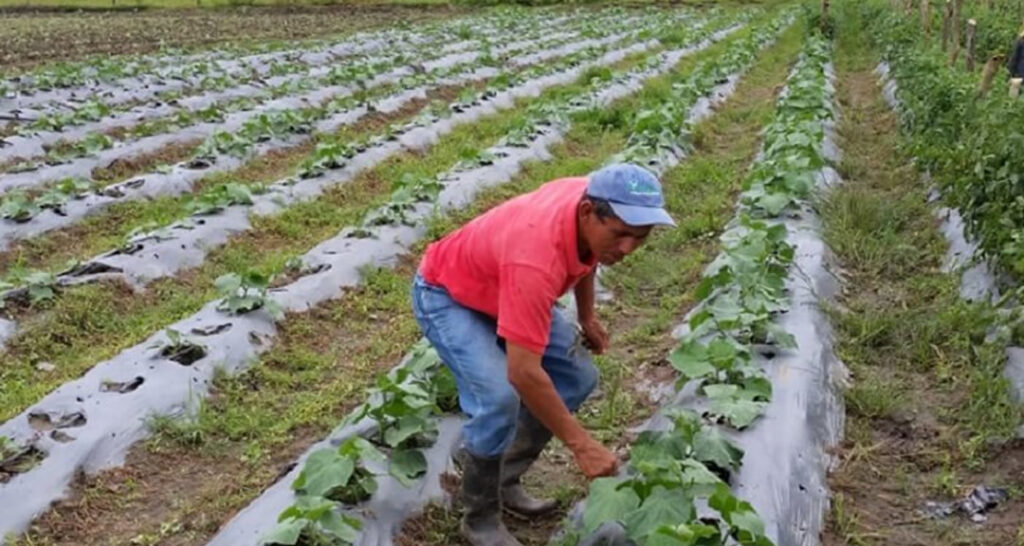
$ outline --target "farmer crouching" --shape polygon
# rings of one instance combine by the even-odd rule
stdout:
[[[578,349],[578,334],[573,322],[555,307],[556,299],[573,288],[584,344],[600,355],[607,347],[609,337],[595,314],[595,266],[616,264],[643,243],[654,225],[675,225],[664,206],[660,183],[652,173],[632,164],[617,164],[599,170],[586,177],[558,179],[496,207],[428,247],[412,287],[413,311],[422,330],[456,378],[461,408],[468,416],[458,457],[463,469],[462,500],[466,509],[461,531],[473,546],[516,546],[520,544],[501,522],[501,508],[529,517],[555,510],[556,502],[533,499],[521,488],[520,479],[554,434],[570,449],[582,473],[590,479],[616,473],[618,462],[614,454],[590,436],[573,415],[597,385],[598,374],[587,351]]]

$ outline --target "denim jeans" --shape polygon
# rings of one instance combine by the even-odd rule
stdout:
[[[497,338],[495,320],[484,314],[465,307],[454,301],[444,287],[432,285],[416,275],[412,291],[413,310],[421,329],[455,377],[459,393],[459,402],[468,419],[463,429],[463,445],[472,454],[482,457],[493,457],[502,454],[514,438],[519,411],[527,411],[507,378],[507,363],[503,342]],[[576,411],[597,385],[598,374],[588,351],[579,346],[577,329],[556,306],[553,310],[549,341],[542,358],[542,367],[550,377],[557,392],[570,411]]]

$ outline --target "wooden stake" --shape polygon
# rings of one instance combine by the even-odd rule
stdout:
[[[921,0],[920,7],[920,11],[922,30],[926,36],[930,36],[930,11],[929,13],[930,5],[929,0]]]
[[[952,0],[946,0],[943,12],[943,16],[941,40],[941,50],[945,52],[947,49],[950,37],[951,30]]]
[[[1021,85],[1024,79],[1020,78],[1012,78],[1010,81],[1010,90],[1009,95],[1011,99],[1016,99],[1020,96]]]
[[[828,16],[830,4],[830,0],[821,0],[821,17],[820,19],[821,31],[823,34],[827,34],[828,26]]]
[[[960,51],[960,28],[959,24],[960,0],[953,0],[952,4],[952,11],[950,19],[951,31],[951,48],[949,56],[949,65],[954,66],[958,58]]]
[[[969,19],[967,23],[966,44],[966,49],[967,49],[965,61],[966,70],[969,72],[973,72],[975,68],[975,55],[977,24],[976,19]]]
[[[990,91],[993,80],[999,68],[1005,60],[1005,54],[995,54],[988,60],[983,70],[982,77],[978,90],[978,97],[984,97]]]

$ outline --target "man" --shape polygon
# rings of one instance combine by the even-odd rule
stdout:
[[[552,511],[557,503],[530,498],[520,486],[520,479],[551,438],[552,432],[571,450],[580,469],[589,478],[615,474],[618,459],[591,436],[572,415],[597,385],[597,372],[587,352],[578,348],[576,327],[555,307],[556,299],[573,287],[584,344],[600,355],[608,345],[608,335],[596,317],[594,306],[596,264],[613,265],[642,245],[654,225],[676,225],[665,210],[660,184],[652,173],[632,164],[617,164],[598,170],[588,177],[553,180],[534,191],[505,202],[428,247],[413,285],[413,307],[418,323],[456,379],[461,407],[467,415],[459,458],[463,468],[462,496],[465,509],[462,532],[473,546],[519,546],[501,522],[501,508],[529,517]]]

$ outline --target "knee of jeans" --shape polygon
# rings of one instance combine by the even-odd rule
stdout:
[[[497,456],[504,452],[514,439],[520,406],[520,400],[513,388],[488,394],[488,417],[482,420],[480,424],[487,428],[482,434],[473,435],[472,445],[467,445],[474,454],[486,457]]]
[[[572,411],[576,411],[590,395],[594,390],[598,384],[599,374],[591,359],[578,359],[576,364],[577,370],[573,377],[573,381],[565,394],[565,402],[568,408]]]

